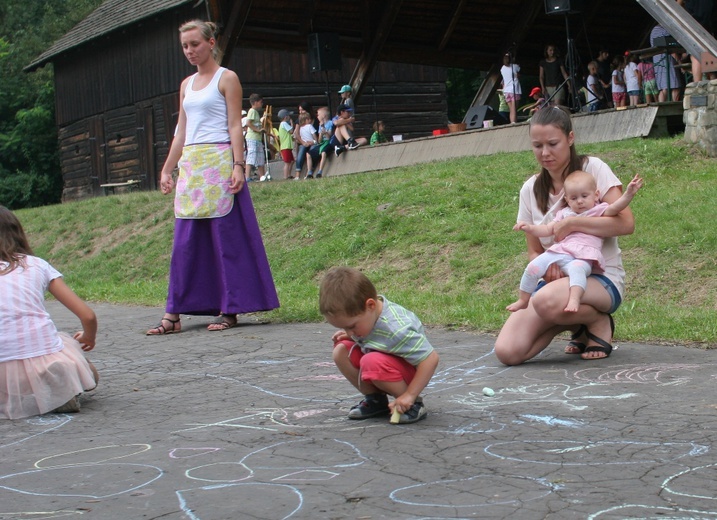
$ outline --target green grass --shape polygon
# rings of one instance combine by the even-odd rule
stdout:
[[[426,324],[496,333],[508,314],[503,308],[516,298],[519,279],[526,261],[524,235],[511,231],[517,212],[517,195],[522,182],[537,169],[531,152],[444,161],[385,171],[302,182],[251,183],[250,187],[282,306],[267,317],[280,322],[321,322],[317,307],[318,284],[323,272],[335,265],[351,265],[365,270],[381,293],[415,311]],[[638,171],[647,181],[631,205],[638,221],[635,234],[619,239],[628,276],[626,300],[616,315],[618,340],[717,345],[717,233],[711,217],[717,196],[717,161],[703,156],[678,138],[655,140],[630,140],[581,147],[581,151],[604,159],[625,183]],[[79,295],[90,301],[159,306],[164,304],[173,225],[172,198],[154,191],[87,200],[18,212],[37,254],[56,266]]]

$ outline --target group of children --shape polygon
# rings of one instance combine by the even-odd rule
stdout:
[[[588,62],[585,93],[588,109],[591,113],[602,108],[634,106],[642,102],[652,102],[656,100],[657,92],[654,67],[651,62],[640,61],[637,55],[628,52],[623,56],[615,56],[612,61],[610,80],[606,81],[600,76],[598,60]]]
[[[252,94],[249,99],[251,106],[243,121],[245,130],[246,148],[247,180],[252,180],[250,170],[256,169],[256,176],[261,180],[271,180],[270,175],[264,173],[265,169],[264,151],[261,130],[265,129],[270,155],[279,154],[283,164],[283,179],[301,180],[305,168],[304,180],[323,178],[328,156],[333,155],[337,157],[348,150],[352,150],[369,143],[373,145],[388,142],[385,132],[385,124],[381,121],[376,121],[373,126],[374,132],[369,140],[354,135],[354,105],[350,85],[344,85],[339,91],[341,102],[332,118],[328,107],[320,107],[316,112],[316,118],[312,107],[306,102],[300,103],[298,117],[289,109],[282,109],[278,111],[279,124],[278,129],[272,128],[270,134],[264,117],[260,116],[264,101],[259,94]]]
[[[306,166],[305,180],[323,177],[328,154],[339,156],[347,150],[351,150],[368,143],[367,139],[354,136],[354,107],[350,85],[344,85],[339,91],[341,102],[337,109],[336,114],[332,117],[327,107],[322,107],[317,110],[315,119],[311,106],[305,102],[300,103],[297,121],[293,120],[294,112],[282,108],[277,114],[280,120],[277,138],[277,146],[284,165],[283,170],[284,179],[300,180],[302,172]]]
[[[614,57],[610,62],[608,50],[601,50],[596,59],[588,63],[583,87],[579,89],[584,98],[588,111],[593,112],[605,108],[634,106],[640,103],[650,103],[658,101],[659,91],[656,78],[655,66],[652,60],[640,60],[636,54],[628,52]],[[546,49],[546,60],[540,61],[541,87],[535,86],[528,96],[531,100],[520,108],[520,111],[533,113],[548,104],[559,105],[563,103],[566,93],[570,88],[567,81],[559,86],[541,86],[546,83],[544,69],[548,63],[559,63],[556,46],[548,45]],[[516,106],[521,97],[519,82],[520,66],[512,62],[512,56],[506,53],[501,71],[503,79],[503,87],[498,93],[500,102],[499,111],[501,115],[512,122],[516,120]],[[557,69],[564,73],[564,66]],[[558,79],[553,84],[563,76],[554,74]]]

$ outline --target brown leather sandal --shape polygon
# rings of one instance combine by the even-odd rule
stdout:
[[[165,317],[163,317],[158,325],[150,329],[146,333],[146,335],[163,335],[177,333],[181,332],[181,328],[180,319],[173,320]],[[165,321],[171,323],[171,328],[163,326]]]
[[[232,314],[227,314],[223,313],[208,325],[207,330],[212,331],[223,331],[231,328],[237,325],[238,321],[236,315]]]

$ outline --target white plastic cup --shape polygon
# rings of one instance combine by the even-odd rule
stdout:
[[[483,128],[492,128],[493,126],[493,120],[484,120],[483,123]]]

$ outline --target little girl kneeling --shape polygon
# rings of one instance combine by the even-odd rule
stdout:
[[[33,255],[23,228],[16,216],[5,207],[0,206],[0,418],[17,419],[52,412],[62,413],[79,411],[78,394],[95,388],[99,377],[95,368],[84,356],[83,351],[91,351],[96,343],[97,320],[93,310],[65,284],[60,273],[44,260]],[[83,329],[72,337],[57,330],[43,304],[46,290],[80,319]]]

